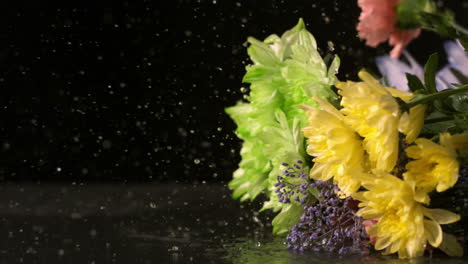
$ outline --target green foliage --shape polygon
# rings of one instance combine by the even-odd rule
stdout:
[[[447,12],[437,12],[431,13],[425,12],[421,12],[420,16],[421,18],[420,22],[420,26],[425,29],[435,32],[441,35],[446,37],[459,39],[461,43],[467,52],[468,46],[468,31],[464,28],[457,24],[454,17],[450,12],[446,11]]]
[[[424,67],[424,84],[415,76],[410,74],[406,74],[409,87],[416,95],[409,103],[402,103],[403,110],[407,110],[418,104],[425,104],[429,105],[427,112],[427,117],[421,133],[429,137],[436,136],[443,132],[449,132],[453,134],[460,133],[464,133],[468,132],[468,84],[458,85],[454,85],[454,89],[448,89],[441,91],[437,91],[436,86],[436,73],[438,65],[438,55],[436,53],[431,55]],[[461,84],[468,79],[467,77],[457,71],[455,75]]]
[[[417,76],[407,73],[406,72],[406,76],[408,81],[408,85],[411,91],[417,94],[422,94],[429,95],[427,94],[437,93],[436,82],[436,74],[438,66],[438,53],[433,53],[429,58],[424,67],[424,85],[421,81]],[[415,100],[422,97],[412,99]]]
[[[273,228],[273,233],[277,235],[283,235],[288,233],[292,227],[299,222],[300,218],[303,213],[303,206],[295,203],[291,203],[284,206],[279,214],[274,218],[272,222]]]
[[[401,0],[397,7],[398,27],[402,29],[413,29],[419,27],[421,23],[422,18],[421,17],[421,13],[425,11],[433,10],[433,6],[430,0]]]
[[[467,51],[468,53],[468,36],[463,36],[459,38],[459,40],[462,46],[464,47],[466,53]]]
[[[408,85],[410,89],[412,92],[417,92],[422,91],[426,88],[425,87],[419,78],[415,75],[408,73],[406,73],[406,77],[408,82]]]
[[[235,172],[229,186],[233,191],[233,198],[244,200],[254,200],[261,192],[265,193],[270,200],[266,202],[262,210],[269,209],[281,212],[273,223],[275,233],[288,229],[298,220],[302,207],[292,207],[279,203],[274,192],[274,184],[278,175],[281,175],[281,162],[293,163],[299,159],[306,163],[308,159],[305,151],[304,138],[300,129],[308,124],[305,113],[299,106],[303,104],[318,106],[310,97],[318,96],[327,100],[336,102],[338,98],[331,88],[336,81],[336,75],[340,62],[336,56],[328,68],[319,54],[314,37],[306,30],[304,22],[301,18],[296,26],[281,36],[272,35],[261,41],[254,38],[248,38],[249,45],[248,52],[253,64],[246,66],[247,72],[242,81],[250,84],[250,92],[247,102],[238,102],[235,106],[225,109],[237,125],[236,134],[243,142],[239,167]]]
[[[454,16],[452,12],[448,10],[439,10],[433,1],[429,0],[401,0],[397,6],[397,27],[404,30],[419,28],[423,28],[429,30],[446,37],[459,39],[466,51],[468,47],[468,30],[457,24]]]
[[[424,67],[424,79],[428,94],[429,93],[433,93],[437,92],[436,83],[436,75],[438,64],[438,55],[437,53],[433,53],[429,58]]]

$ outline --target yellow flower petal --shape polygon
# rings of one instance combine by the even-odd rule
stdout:
[[[353,175],[358,175],[364,171],[364,151],[361,140],[355,132],[347,125],[343,121],[344,117],[340,112],[329,103],[323,100],[314,98],[320,105],[322,109],[318,109],[303,107],[303,109],[307,109],[307,115],[311,126],[303,128],[304,135],[307,139],[307,153],[314,157],[314,165],[310,172],[310,177],[314,179],[324,181],[333,178],[334,183],[339,187],[344,197],[350,195],[358,190],[360,186],[360,178]]]
[[[426,232],[426,236],[428,241],[432,246],[437,247],[439,246],[442,241],[442,229],[439,224],[434,221],[430,220],[424,220],[424,225]]]
[[[448,133],[444,133],[440,134],[440,139],[441,145],[445,146],[445,147],[456,150],[459,154],[460,155],[465,155],[468,151],[468,133],[464,133],[455,135],[451,135]]]
[[[373,92],[383,95],[387,94],[390,95],[390,94],[385,87],[382,86],[372,75],[365,71],[360,71],[358,74],[359,78],[367,84],[373,89]]]
[[[381,239],[379,239],[377,240],[375,245],[375,249],[377,250],[381,250],[385,248],[386,248],[392,244],[392,243],[389,237],[385,237]]]
[[[390,248],[388,248],[389,255],[390,254],[392,254],[398,251],[400,247],[400,245],[401,239],[397,239],[397,240],[393,242]]]
[[[381,212],[378,211],[370,207],[366,207],[358,211],[357,215],[362,217],[366,219],[372,219],[377,218],[381,216]]]
[[[314,101],[318,103],[321,108],[327,112],[333,115],[340,120],[343,120],[344,117],[343,116],[336,108],[327,101],[323,100],[322,98],[315,96],[313,97],[312,97]]]
[[[398,252],[400,258],[408,258],[420,256],[424,253],[425,246],[428,242],[435,246],[441,245],[442,237],[442,231],[440,225],[437,221],[425,219],[427,215],[435,215],[434,219],[443,214],[447,219],[451,219],[452,216],[439,211],[435,209],[428,209],[423,207],[423,205],[415,201],[413,189],[409,183],[394,176],[388,173],[376,171],[377,174],[374,180],[363,181],[363,186],[368,190],[354,194],[353,198],[360,201],[359,208],[357,214],[365,219],[380,219],[377,223],[369,229],[368,234],[376,237],[377,241],[374,247],[378,250],[385,249],[384,254],[388,254]]]
[[[410,92],[403,91],[393,88],[389,87],[385,87],[388,92],[390,92],[391,95],[395,97],[399,97],[401,99],[405,102],[409,102],[414,96],[414,94]]]
[[[432,209],[426,208],[424,214],[426,216],[440,224],[450,224],[459,221],[461,217],[459,215],[449,211],[441,209]]]
[[[450,147],[450,143],[446,141],[446,146],[437,144],[425,138],[420,138],[415,141],[416,145],[411,146],[406,149],[407,156],[414,160],[407,163],[406,167],[407,171],[403,174],[403,178],[410,183],[416,194],[417,201],[425,203],[429,203],[429,198],[428,193],[434,190],[441,192],[450,188],[457,182],[459,175],[459,164],[457,160],[457,156],[455,150]]]
[[[421,243],[421,240],[416,239],[412,239],[406,243],[405,251],[399,251],[399,257],[402,258],[412,258],[422,256],[424,252],[424,248],[425,244]]]
[[[413,107],[408,112],[402,113],[399,123],[399,131],[406,135],[405,141],[408,143],[412,143],[417,137],[422,129],[424,122],[425,112],[428,106],[420,104]],[[414,94],[410,92],[407,92],[388,87],[386,89],[393,97],[397,97],[401,99],[405,102],[409,102],[414,96]]]
[[[424,122],[425,112],[427,108],[427,105],[417,105],[409,110],[409,112],[402,113],[399,123],[399,131],[406,135],[405,141],[408,143],[412,143],[418,136],[422,129]]]
[[[323,171],[326,166],[327,166],[324,162],[324,164],[316,162],[310,172],[310,177],[317,180],[326,181],[330,179],[331,178],[328,178],[324,177]]]
[[[343,108],[339,110],[345,115],[344,122],[354,129],[360,136],[364,138],[364,149],[367,151],[372,168],[388,172],[392,171],[396,163],[398,155],[398,143],[399,139],[398,130],[398,126],[400,115],[399,106],[394,97],[369,74],[365,72],[360,72],[359,76],[364,82],[341,82],[336,85],[342,98],[341,104]]]
[[[414,187],[413,187],[415,190],[414,197],[415,201],[425,204],[429,204],[430,203],[430,199],[428,193],[429,191],[426,189],[422,189]],[[413,184],[412,184],[413,186],[415,185]]]

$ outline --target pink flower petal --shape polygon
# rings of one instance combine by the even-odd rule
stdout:
[[[399,58],[403,50],[412,40],[420,35],[421,30],[420,29],[416,29],[414,30],[403,30],[405,31],[395,30],[395,31],[391,33],[390,37],[389,42],[390,45],[394,46],[394,47],[389,55],[394,58]]]
[[[366,45],[374,47],[383,42],[389,40],[390,45],[395,46],[391,52],[392,57],[397,58],[400,56],[403,50],[409,43],[413,39],[417,37],[420,33],[420,29],[400,31],[395,26],[397,21],[396,6],[399,2],[399,0],[358,0],[358,5],[362,10],[357,27],[359,38],[366,40]]]
[[[363,223],[364,227],[367,234],[368,234],[370,228],[376,224],[379,220],[379,218],[374,218],[376,219],[364,220]],[[373,236],[369,236],[370,241],[373,245],[374,244],[376,243],[377,237]]]

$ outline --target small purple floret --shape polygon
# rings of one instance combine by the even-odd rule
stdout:
[[[282,176],[277,176],[277,182],[274,186],[278,188],[275,191],[278,196],[281,203],[287,204],[291,203],[291,199],[304,205],[309,200],[308,187],[312,184],[307,178],[307,174],[303,170],[302,166],[298,165],[298,163],[304,163],[297,161],[296,163],[291,166],[283,162],[282,165],[286,167],[282,172]],[[292,179],[295,178],[305,179],[301,183],[295,184],[289,182],[288,180]]]
[[[287,237],[289,248],[302,251],[306,250],[331,252],[340,254],[359,253],[367,253],[370,244],[366,233],[362,224],[362,218],[355,215],[354,200],[349,197],[345,199],[341,199],[337,197],[336,192],[338,188],[330,182],[315,181],[310,187],[316,187],[320,189],[320,196],[322,200],[312,204],[308,204],[304,205],[304,212],[298,224],[294,225]]]

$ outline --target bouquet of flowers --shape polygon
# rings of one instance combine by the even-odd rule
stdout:
[[[248,53],[254,64],[247,66],[243,82],[250,83],[250,92],[246,100],[225,110],[237,124],[236,135],[244,141],[240,152],[242,159],[229,184],[235,199],[252,200],[262,194],[268,198],[261,210],[272,210],[278,213],[272,222],[274,235],[287,235],[288,246],[293,249],[344,253],[368,253],[373,248],[387,254],[397,253],[400,258],[416,257],[436,248],[451,256],[461,256],[466,238],[468,164],[468,52],[468,35],[466,30],[456,23],[450,12],[438,9],[430,0],[358,0],[362,12],[358,26],[359,37],[366,40],[367,45],[374,46],[386,40],[394,47],[389,56],[377,57],[376,63],[384,78],[378,79],[365,71],[358,72],[359,81],[339,81],[336,76],[340,65],[340,57],[328,55],[322,58],[318,52],[315,38],[307,31],[302,18],[296,26],[281,36],[272,35],[261,41],[250,37]],[[456,39],[445,44],[449,64],[438,71],[438,54],[432,54],[423,68],[404,49],[409,42],[420,34],[422,28]],[[407,62],[398,59],[403,52]]]

